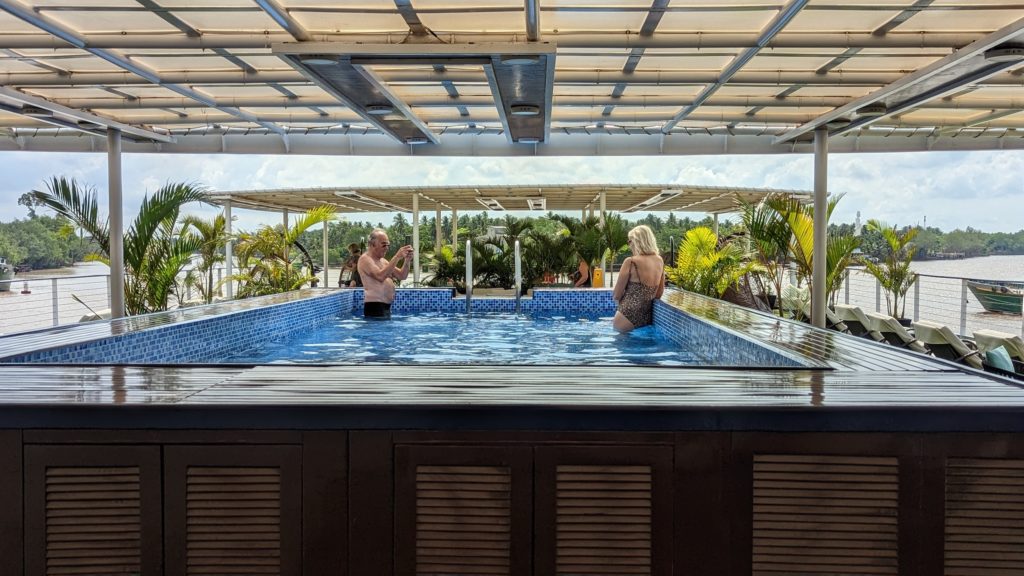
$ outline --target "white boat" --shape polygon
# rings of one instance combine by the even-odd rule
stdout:
[[[0,292],[9,291],[15,274],[13,265],[8,264],[4,258],[0,257]]]

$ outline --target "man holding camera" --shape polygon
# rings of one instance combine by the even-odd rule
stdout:
[[[369,237],[367,250],[359,259],[357,266],[364,288],[364,317],[386,319],[391,317],[390,309],[395,297],[395,287],[394,280],[403,280],[408,276],[413,248],[408,245],[399,248],[389,261],[386,257],[390,244],[386,231],[378,228],[373,230]],[[400,260],[402,265],[398,266]]]

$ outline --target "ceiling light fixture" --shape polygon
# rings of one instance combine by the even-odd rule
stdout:
[[[32,105],[26,105],[21,107],[21,114],[26,116],[33,117],[48,118],[53,116],[53,111]]]
[[[518,139],[517,138],[516,142],[522,144],[536,144],[540,143],[540,138],[534,137],[522,137]]]
[[[886,105],[882,103],[872,103],[864,106],[856,110],[856,115],[863,117],[878,117],[886,115],[888,113],[888,109]]]
[[[510,106],[510,113],[514,116],[537,116],[540,112],[540,107],[532,104],[514,104]]]
[[[426,144],[430,141],[425,137],[415,136],[406,138],[405,142],[410,145],[417,145]]]
[[[334,56],[322,55],[301,56],[300,60],[305,64],[314,65],[332,65],[338,63],[338,59]]]
[[[536,64],[540,61],[540,57],[536,55],[530,55],[526,54],[524,55],[504,55],[500,57],[501,64],[510,65],[531,65]]]
[[[1006,44],[986,50],[983,56],[986,61],[999,63],[1008,62],[1014,62],[1024,60],[1024,45],[1004,45]]]
[[[389,104],[371,104],[366,107],[367,113],[371,115],[376,115],[378,116],[392,114],[394,111],[394,107]]]

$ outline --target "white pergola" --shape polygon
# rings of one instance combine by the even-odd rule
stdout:
[[[812,200],[812,192],[761,188],[681,185],[677,184],[581,184],[577,185],[528,185],[336,187],[218,191],[207,194],[211,203],[223,206],[230,234],[231,211],[234,207],[265,211],[281,212],[287,227],[289,214],[327,205],[343,215],[388,212],[403,212],[412,214],[414,258],[413,267],[414,283],[419,284],[420,220],[421,202],[435,208],[435,245],[442,244],[441,210],[450,212],[453,223],[451,245],[458,245],[457,226],[459,212],[486,210],[494,212],[530,212],[541,215],[551,211],[579,211],[583,219],[597,216],[603,221],[607,211],[624,213],[647,212],[698,212],[712,214],[714,232],[718,234],[719,214],[739,211],[743,204],[756,204],[771,195],[789,196],[808,203]],[[323,268],[325,286],[327,282],[328,260],[327,229],[325,225],[323,237]],[[234,288],[228,279],[227,292],[231,297]],[[229,279],[232,274],[229,256],[227,261]]]
[[[0,150],[107,152],[111,156],[112,236],[119,236],[120,152],[323,154],[406,156],[682,155],[744,153],[814,153],[816,205],[824,211],[827,151],[980,150],[1024,149],[1024,4],[1019,0],[495,0],[363,0],[324,2],[317,0],[0,0]],[[824,299],[815,297],[814,322],[823,322]],[[824,227],[819,228],[816,246],[824,247]],[[814,276],[823,283],[823,264]]]

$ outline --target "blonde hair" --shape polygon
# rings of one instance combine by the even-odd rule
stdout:
[[[632,246],[634,253],[647,255],[651,254],[656,255],[660,254],[655,237],[651,229],[645,225],[639,225],[630,230],[627,237],[633,242]]]

